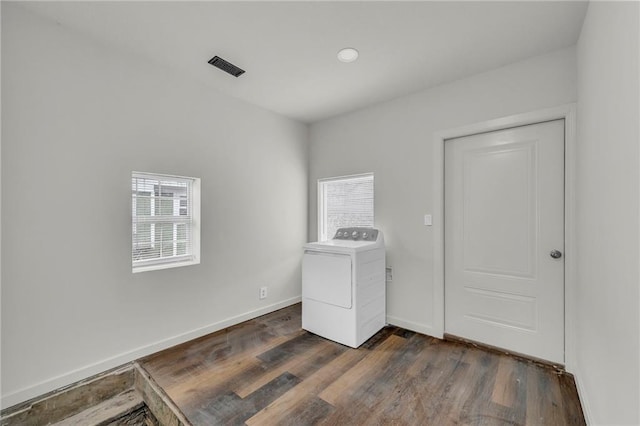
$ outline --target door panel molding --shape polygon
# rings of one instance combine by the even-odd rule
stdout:
[[[492,304],[488,303],[483,306],[478,305],[474,307],[475,312],[467,314],[468,317],[482,321],[487,321],[500,326],[516,328],[521,330],[533,332],[537,330],[537,321],[538,313],[537,300],[533,297],[492,290],[489,290],[477,287],[465,286],[465,290],[470,293],[474,293],[478,296],[482,296],[489,301],[510,302],[520,315],[520,321],[502,318],[494,313],[498,310],[492,308]],[[480,312],[483,308],[489,308],[484,312]]]
[[[561,119],[565,119],[565,227],[565,278],[565,369],[573,373],[575,364],[575,344],[574,305],[576,284],[575,279],[575,232],[574,227],[575,219],[575,160],[576,130],[576,104],[572,103],[554,107],[495,119],[435,132],[432,139],[433,201],[433,268],[433,322],[432,335],[439,338],[444,338],[444,177],[444,145],[446,140],[461,137]]]
[[[520,195],[519,191],[514,194],[508,188],[513,184],[508,179],[492,178],[486,175],[484,171],[499,168],[500,164],[495,164],[496,156],[500,156],[498,163],[504,161],[506,157],[521,157],[520,169],[528,172],[526,177],[528,193],[522,194],[527,200],[528,207],[537,210],[537,141],[524,141],[505,145],[495,145],[490,147],[468,150],[463,153],[462,182],[463,197],[466,201],[463,205],[464,230],[478,228],[474,226],[487,221],[487,214],[493,216],[497,213],[483,201],[474,202],[475,194],[484,187],[496,187],[500,199],[505,192],[509,192],[516,196]],[[535,273],[537,261],[536,253],[537,249],[534,236],[537,230],[537,221],[529,217],[528,223],[521,228],[526,235],[528,256],[525,264],[517,265],[498,265],[504,263],[503,254],[488,252],[477,244],[473,244],[473,240],[485,240],[488,235],[473,235],[463,232],[462,238],[469,243],[470,247],[466,245],[462,255],[462,266],[464,271],[524,278],[535,278]],[[504,209],[501,213],[505,220],[514,212]],[[516,247],[505,247],[505,253],[517,252]],[[487,256],[493,257],[492,261],[487,266]],[[489,177],[490,181],[485,180]]]

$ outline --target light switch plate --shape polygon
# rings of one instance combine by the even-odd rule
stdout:
[[[427,226],[432,226],[432,215],[428,214],[427,214],[425,215],[424,216],[424,225]]]

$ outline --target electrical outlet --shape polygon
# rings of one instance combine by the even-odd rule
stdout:
[[[393,280],[393,271],[391,266],[387,266],[389,267],[386,267],[386,282],[392,282]]]
[[[266,299],[267,297],[267,287],[265,286],[266,287],[261,287],[259,293],[259,299]]]

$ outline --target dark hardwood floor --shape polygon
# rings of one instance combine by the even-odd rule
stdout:
[[[301,330],[301,308],[298,304],[147,357],[140,362],[194,425],[242,424],[255,425],[531,425],[585,425],[573,377],[534,363],[487,351],[463,343],[443,341],[394,327],[386,327],[356,351]]]

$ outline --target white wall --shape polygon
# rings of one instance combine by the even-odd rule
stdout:
[[[310,178],[309,239],[317,239],[317,198],[316,182],[318,178],[368,172],[375,173],[375,223],[384,231],[387,248],[387,264],[394,268],[393,282],[387,285],[387,315],[391,323],[429,334],[433,333],[434,269],[434,237],[432,229],[423,225],[423,214],[433,213],[434,196],[433,191],[432,149],[434,132],[506,116],[574,102],[576,98],[575,48],[562,50],[514,64],[312,125],[310,131]]]
[[[638,2],[591,2],[578,44],[578,97],[577,202],[578,274],[576,357],[578,381],[586,413],[593,424],[640,424],[640,368],[639,241],[639,193],[640,117],[639,18],[640,8]]]
[[[162,70],[137,57],[118,52],[28,12],[16,4],[2,3],[2,403],[5,407],[153,351],[299,300],[301,247],[307,236],[308,127],[226,96]],[[201,265],[136,274],[131,274],[130,179],[132,170],[201,177],[202,181],[202,234]],[[269,285],[269,299],[258,301],[258,287]]]

